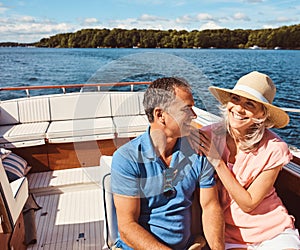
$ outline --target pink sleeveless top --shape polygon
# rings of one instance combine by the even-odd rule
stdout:
[[[294,228],[293,217],[288,215],[288,213],[277,194],[274,187],[270,191],[256,208],[249,213],[243,212],[234,200],[230,197],[225,188],[221,184],[221,203],[224,210],[225,226],[225,239],[227,243],[238,243],[242,244],[249,243],[258,243],[274,237],[282,232],[287,228]],[[257,176],[263,171],[286,164],[291,160],[292,156],[286,143],[279,138],[276,134],[266,129],[265,134],[256,151],[248,153],[243,152],[239,152],[236,157],[236,161],[234,164],[228,163],[229,155],[229,149],[225,146],[224,152],[222,158],[233,173],[240,184],[247,188]]]

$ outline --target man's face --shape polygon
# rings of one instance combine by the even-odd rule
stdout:
[[[165,112],[165,131],[167,136],[175,138],[186,136],[190,134],[191,127],[191,123],[192,119],[196,118],[196,115],[192,108],[194,101],[191,93],[188,91],[181,88],[175,88],[176,99],[171,105]]]

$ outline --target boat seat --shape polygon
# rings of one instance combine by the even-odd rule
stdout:
[[[2,164],[2,160],[0,158],[0,211],[1,223],[4,233],[10,233],[12,232],[20,214],[21,214],[23,208],[28,197],[28,182],[26,177],[22,177],[10,183],[9,182],[6,173]]]
[[[8,100],[6,101],[1,101],[0,104],[0,125],[8,125],[17,124],[21,121],[19,120],[18,103],[15,101]]]
[[[49,97],[51,122],[52,121],[77,120],[84,119],[96,118],[107,117],[111,117],[111,113],[110,94],[106,92],[98,92],[86,93],[82,93],[73,93],[57,95]]]
[[[64,94],[50,97],[50,103],[51,123],[47,131],[46,136],[49,143],[61,143],[85,141],[111,139],[115,138],[115,130],[112,118],[111,119],[110,97],[109,93],[103,92],[94,92],[90,93]]]
[[[49,122],[36,122],[32,123],[26,123],[14,125],[10,125],[0,126],[0,133],[1,135],[0,140],[1,146],[5,148],[24,147],[41,145],[45,144],[46,132],[49,126]]]
[[[23,98],[17,101],[11,102],[13,101],[2,102],[0,110],[0,143],[2,147],[11,148],[18,147],[22,147],[35,146],[45,144],[46,131],[49,125],[50,120],[49,105],[47,98],[34,97],[32,98]]]
[[[115,136],[115,130],[112,118],[106,117],[107,118],[87,119],[73,120],[59,121],[55,121],[51,123],[48,129],[46,137],[49,143],[65,143],[70,142],[89,141],[94,140],[113,139]]]
[[[144,110],[142,103],[143,96],[143,92],[136,93],[132,92],[126,92],[122,93],[111,93],[111,101],[112,115],[113,119],[116,129],[116,133],[117,137],[122,138],[135,137],[146,131],[146,130],[149,125],[149,123]]]
[[[111,189],[111,168],[112,156],[107,156],[103,155],[100,159],[100,163],[102,178],[102,183],[101,183],[103,190],[103,194],[104,218],[104,234],[106,243],[108,248],[112,250],[112,248],[116,242],[118,236],[118,232],[117,219],[116,212],[113,200],[113,197]]]
[[[146,92],[138,92],[139,103],[140,113],[142,115],[146,114],[145,113],[144,106],[143,105],[144,93]]]
[[[136,115],[134,116],[124,116],[114,117],[113,120],[116,127],[116,132],[118,137],[121,138],[126,138],[139,136],[140,134],[144,133],[149,125],[149,122],[146,115]]]

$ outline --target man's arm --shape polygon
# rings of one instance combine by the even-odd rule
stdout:
[[[207,241],[211,249],[214,250],[224,249],[224,225],[223,212],[221,208],[218,200],[218,196],[217,187],[215,186],[210,188],[200,188],[200,204],[202,208],[203,212],[202,216],[203,230]]]
[[[171,249],[158,241],[153,235],[138,224],[138,220],[140,213],[140,199],[135,197],[131,197],[127,196],[114,194],[114,201],[116,209],[117,216],[118,222],[118,229],[122,240],[129,246],[134,249],[138,249],[143,250],[143,249],[164,250]]]

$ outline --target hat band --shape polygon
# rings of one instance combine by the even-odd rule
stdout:
[[[261,93],[254,89],[250,87],[246,86],[238,85],[239,86],[235,86],[233,90],[241,90],[246,92],[252,95],[258,99],[264,102],[269,103],[269,102]]]

